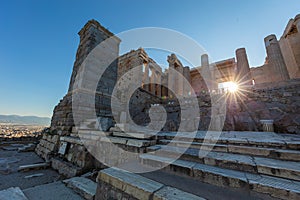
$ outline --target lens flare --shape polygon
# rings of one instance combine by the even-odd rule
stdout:
[[[234,93],[238,91],[238,84],[234,82],[228,82],[226,86],[229,92]]]

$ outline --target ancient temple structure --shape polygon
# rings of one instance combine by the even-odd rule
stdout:
[[[201,55],[201,65],[191,69],[187,66],[183,66],[181,62],[174,53],[167,58],[170,67],[163,73],[161,69],[147,54],[143,49],[134,50],[120,57],[118,77],[122,76],[127,71],[133,68],[132,59],[134,60],[134,56],[139,55],[141,59],[139,64],[144,66],[144,70],[134,75],[137,76],[143,76],[145,80],[151,80],[158,79],[170,88],[173,88],[176,94],[186,96],[190,93],[184,85],[182,78],[186,79],[192,86],[196,94],[200,94],[206,91],[214,92],[218,93],[224,91],[222,84],[229,82],[237,82],[240,87],[248,88],[254,85],[264,84],[286,81],[291,79],[300,78],[299,72],[300,68],[299,60],[300,56],[300,39],[299,24],[300,18],[298,14],[295,18],[290,20],[280,40],[273,34],[266,37],[264,40],[267,55],[265,65],[257,67],[250,66],[245,48],[236,49],[235,57],[221,61],[210,63],[208,55]],[[149,91],[158,96],[171,97],[167,89],[157,85],[146,85],[142,87],[147,91]],[[173,69],[183,76],[176,77],[172,71],[168,69]],[[204,81],[203,75],[206,79]]]
[[[267,55],[266,61],[264,65],[259,67],[255,67],[251,68],[251,73],[254,80],[256,84],[263,83],[269,83],[291,79],[300,78],[300,67],[299,63],[300,55],[300,37],[299,24],[300,15],[297,15],[294,19],[290,19],[282,36],[281,36],[279,42],[275,35],[270,35],[265,38],[265,43]]]
[[[229,82],[237,82],[240,88],[266,88],[273,84],[287,81],[299,78],[300,60],[300,34],[299,29],[300,17],[298,14],[295,18],[290,20],[279,42],[275,35],[267,36],[264,40],[266,47],[267,58],[265,64],[259,67],[250,67],[245,47],[237,49],[235,53],[235,57],[213,63],[209,61],[208,55],[199,55],[201,58],[201,66],[190,69],[188,66],[184,66],[175,54],[171,54],[167,59],[170,67],[164,71],[153,59],[149,57],[144,49],[140,48],[119,56],[118,60],[114,61],[101,79],[97,86],[96,103],[97,116],[104,116],[111,117],[110,102],[110,96],[117,80],[129,71],[131,78],[140,85],[142,90],[160,98],[172,98],[174,94],[188,97],[191,92],[182,81],[186,80],[192,87],[196,95],[200,96],[208,92],[213,93],[223,93],[225,90],[222,85]],[[100,43],[106,39],[114,35],[94,20],[90,20],[82,29],[79,33],[80,39],[69,87],[68,93],[55,108],[52,120],[51,129],[56,131],[61,135],[69,134],[74,126],[72,108],[71,104],[72,100],[71,96],[75,94],[88,96],[86,86],[88,82],[80,86],[78,85],[74,86],[75,79],[78,74],[87,74],[90,81],[97,81],[98,77],[89,72],[81,66],[89,53]],[[112,54],[118,56],[118,51],[119,39],[115,37],[115,41],[109,45],[115,46]],[[79,106],[82,110],[82,114],[86,115],[88,108],[85,101]],[[151,82],[156,82],[156,84],[145,84]],[[168,88],[172,88],[173,92],[169,91]],[[94,116],[85,116],[91,118]]]
[[[273,167],[274,159],[266,163],[258,158],[258,162],[253,162],[253,157],[232,157],[238,154],[247,154],[241,156],[264,156],[281,160],[277,162],[300,161],[293,150],[299,150],[299,143],[287,137],[286,142],[275,139],[270,143],[268,137],[274,137],[275,132],[259,133],[265,130],[262,121],[272,121],[272,131],[283,133],[300,134],[299,110],[300,64],[300,14],[291,19],[279,42],[274,34],[265,38],[267,56],[265,64],[259,67],[250,67],[245,47],[235,51],[235,57],[213,63],[207,54],[199,55],[202,64],[193,68],[184,65],[175,54],[170,54],[166,59],[170,67],[164,71],[141,47],[119,56],[120,39],[95,20],[89,20],[79,32],[80,40],[73,69],[68,92],[54,109],[50,130],[45,133],[35,151],[47,161],[51,161],[52,167],[67,177],[73,177],[95,169],[103,169],[99,174],[96,199],[104,199],[109,196],[111,191],[129,198],[128,193],[138,190],[133,196],[142,191],[136,186],[127,186],[133,190],[123,191],[122,183],[130,179],[143,181],[153,186],[151,181],[114,169],[106,169],[107,165],[95,158],[95,151],[99,150],[121,164],[129,159],[120,151],[112,151],[106,143],[113,143],[125,151],[144,154],[162,148],[170,148],[165,146],[171,144],[181,124],[185,126],[185,131],[181,132],[179,146],[185,146],[192,132],[200,130],[193,147],[197,148],[205,139],[205,131],[210,130],[215,131],[219,127],[224,130],[222,144],[217,147],[217,152],[221,151],[221,157],[216,152],[207,160],[198,157],[194,159],[204,163],[203,167],[195,163],[184,167],[185,160],[179,163],[169,162],[168,158],[157,159],[155,154],[139,156],[142,164],[167,162],[175,172],[184,172],[187,176],[196,175],[198,179],[207,183],[219,185],[221,179],[222,186],[245,187],[277,197],[283,194],[285,199],[296,199],[300,193],[294,194],[295,183],[288,179],[299,180],[299,170],[289,169],[292,164],[280,169]],[[126,92],[128,87],[117,82],[127,74],[129,79],[139,86],[129,99],[129,111],[117,110],[118,124],[114,118],[111,103],[114,98],[113,91],[117,86]],[[138,125],[147,126],[151,121],[155,124],[165,121],[157,135],[147,135],[131,128],[132,134],[124,131],[130,117]],[[223,86],[232,82],[237,83],[242,94],[238,99]],[[196,104],[191,104],[193,109],[199,106],[196,116],[188,115],[182,118],[184,112],[191,112],[187,107],[192,98],[196,99]],[[183,106],[178,102],[181,97],[188,103]],[[165,111],[165,115],[158,109],[152,109],[161,106]],[[84,141],[89,141],[92,148],[88,149]],[[265,183],[277,183],[265,188]],[[158,187],[149,194],[157,194]],[[214,167],[225,167],[224,172]],[[250,140],[244,139],[241,130]],[[243,178],[246,173],[251,173],[248,178]],[[233,154],[223,157],[230,150]],[[137,181],[130,181],[127,185],[133,184]],[[196,96],[191,97],[191,92],[195,92]],[[195,197],[185,193],[185,197]],[[266,141],[260,141],[263,135]],[[285,174],[289,178],[281,180],[277,178],[286,178]],[[283,182],[285,188],[280,188]],[[211,127],[211,121],[215,122]]]
[[[141,86],[144,90],[149,92],[156,96],[161,97],[162,95],[162,87],[158,84],[149,84],[147,83],[152,82],[161,83],[162,79],[162,75],[163,75],[161,67],[152,59],[148,56],[144,49],[140,48],[136,50],[133,50],[119,57],[118,72],[118,78],[122,77],[126,72],[130,73],[129,75],[135,82],[138,81]]]

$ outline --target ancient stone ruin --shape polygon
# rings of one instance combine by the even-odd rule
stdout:
[[[44,134],[35,151],[64,176],[69,178],[78,176],[93,170],[101,170],[97,178],[97,192],[94,199],[174,199],[177,193],[179,199],[201,199],[199,194],[191,189],[183,191],[177,188],[175,183],[165,183],[158,178],[151,180],[149,176],[131,173],[129,169],[107,168],[107,163],[100,162],[92,152],[100,149],[101,153],[117,158],[115,166],[126,164],[129,159],[122,151],[114,151],[109,142],[129,152],[138,153],[136,166],[143,165],[155,167],[162,165],[167,172],[173,172],[175,178],[183,176],[222,188],[242,188],[250,192],[253,197],[268,197],[284,199],[300,199],[300,90],[300,14],[290,20],[282,36],[279,40],[273,34],[264,39],[267,55],[264,66],[250,67],[245,48],[237,49],[233,58],[213,63],[210,63],[208,55],[198,55],[202,65],[194,68],[184,65],[175,54],[170,54],[167,59],[170,68],[164,70],[151,58],[142,47],[119,56],[120,39],[95,20],[90,20],[79,32],[80,39],[68,92],[54,109],[50,130]],[[102,42],[109,38],[113,38],[104,52],[116,58],[105,71],[103,77],[97,77],[95,72],[90,70],[84,63],[89,54]],[[140,86],[129,99],[129,110],[123,109],[123,96],[112,96],[117,83],[129,71],[131,77]],[[200,112],[196,116],[190,115],[182,119],[184,106],[190,106],[192,90],[183,81],[188,82],[195,93]],[[164,116],[166,121],[155,135],[151,135],[128,125],[130,120],[141,126],[146,126],[150,123],[159,124]],[[78,97],[76,107],[83,119],[77,123],[74,115],[72,101]],[[236,93],[231,93],[226,85],[233,82],[238,84],[240,96],[236,97]],[[120,109],[116,111],[111,110],[111,101],[116,97]],[[84,75],[89,78],[78,85],[76,78]],[[97,82],[96,92],[89,89],[89,82]],[[182,122],[186,132],[176,135]],[[199,152],[212,150],[205,157],[199,157]],[[194,129],[199,130],[192,139],[188,133]],[[182,106],[176,96],[181,97],[187,103]],[[169,155],[178,155],[179,159],[173,162]],[[213,134],[221,127],[222,131],[220,137]],[[164,108],[165,116],[161,114],[159,107]],[[204,81],[205,77],[209,77],[210,82]],[[159,148],[163,154],[155,153]],[[89,110],[96,110],[95,116]],[[91,145],[90,149],[86,147],[87,143]],[[216,113],[212,118],[211,112]],[[101,64],[106,61],[100,59]],[[209,132],[209,139],[205,136]]]

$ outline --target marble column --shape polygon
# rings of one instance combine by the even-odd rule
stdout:
[[[177,87],[177,95],[183,95],[183,77],[184,79],[183,75],[184,77],[183,72],[183,68],[182,66],[178,66],[177,69],[178,73],[176,77]]]
[[[205,81],[205,83],[209,91],[213,90],[212,85],[213,85],[212,82],[212,77],[209,65],[209,58],[207,54],[203,54],[201,57],[201,75]]]
[[[241,48],[236,50],[237,68],[237,73],[235,79],[235,81],[240,85],[238,86],[243,86],[252,85],[252,79],[250,71],[250,68],[245,48]]]
[[[187,80],[183,82],[184,85],[183,90],[183,94],[184,96],[188,96],[191,92],[191,81],[190,68],[187,66],[183,68],[183,72],[184,78]]]
[[[155,92],[155,84],[156,86],[155,82],[156,78],[155,75],[156,77],[155,70],[152,66],[151,69],[150,67],[152,74],[151,72],[150,83],[151,81],[150,89],[151,93],[155,95],[156,90]]]
[[[169,91],[168,92],[168,96],[171,97],[173,91],[175,94],[176,90],[175,92],[174,80],[175,76],[174,78],[174,71],[172,70],[174,70],[169,64],[168,77],[168,87]]]
[[[271,65],[272,71],[271,75],[272,79],[273,82],[280,81],[282,81],[290,79],[285,62],[277,39],[275,35],[269,35],[264,39],[269,63]]]
[[[144,69],[143,80],[144,86],[143,84],[143,89],[147,91],[149,91],[149,83],[148,85],[149,81],[149,65],[148,63],[144,63],[143,65]]]
[[[161,79],[162,87],[162,91],[161,92],[163,97],[167,97],[168,95],[168,88],[167,90],[168,84],[168,76],[166,74],[162,74]]]
[[[213,65],[209,67],[210,71],[211,79],[211,81],[209,81],[210,86],[209,87],[209,91],[211,92],[215,91],[213,92],[217,92],[218,90],[218,83],[216,79],[217,66],[215,65]]]
[[[209,58],[207,54],[203,54],[201,57],[201,66],[205,68],[209,67]]]
[[[161,83],[161,73],[159,72],[157,72],[156,76],[157,80],[156,78],[157,83],[156,88],[157,92],[157,96],[160,97],[162,96]]]

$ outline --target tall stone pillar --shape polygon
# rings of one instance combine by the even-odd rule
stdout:
[[[169,88],[173,90],[174,93],[175,91],[175,95],[183,95],[183,75],[183,67],[181,63],[178,59],[175,54],[170,54],[172,55],[168,56],[169,70],[168,69],[169,77]]]
[[[101,29],[105,30],[98,22],[94,20],[89,20],[85,25],[79,32],[78,34],[80,37],[80,42],[77,50],[75,63],[74,64],[72,73],[69,86],[69,90],[67,91],[71,92],[72,91],[74,82],[81,64],[85,59],[90,52],[99,44],[110,36],[111,36],[111,33],[107,35],[107,32],[102,32]]]
[[[156,83],[155,85],[156,77],[156,73],[154,68],[152,67],[150,68],[152,73],[151,74],[150,80],[151,84],[150,86],[151,86],[150,90],[152,94],[154,94],[155,96],[156,90]]]
[[[237,73],[235,79],[236,82],[239,83],[240,86],[243,86],[252,85],[252,79],[250,71],[250,68],[245,48],[241,48],[236,50],[237,68]]]
[[[142,64],[144,65],[144,69],[145,69],[143,76],[143,82],[147,84],[145,84],[143,85],[143,89],[147,91],[149,91],[149,64],[147,63]]]
[[[183,95],[186,96],[187,96],[192,92],[190,91],[191,87],[191,81],[190,68],[187,66],[183,68],[183,73],[184,77],[186,80],[187,81],[183,81],[184,86],[183,89]]]
[[[212,85],[213,87],[212,80],[213,82],[211,72],[209,64],[209,58],[207,54],[203,54],[201,57],[201,75],[202,77],[205,81],[205,83],[209,91],[213,90]]]
[[[157,72],[157,78],[156,76],[157,79],[156,80],[158,84],[157,84],[156,88],[157,92],[157,96],[160,97],[162,96],[161,81],[162,81],[161,78],[161,72]]]
[[[170,64],[169,63],[168,78],[168,97],[171,97],[173,91],[175,94],[176,90],[175,92],[174,77],[174,71],[172,70],[175,70],[171,68],[174,67]]]
[[[111,97],[115,84],[117,81],[117,70],[118,60],[112,60],[118,57],[120,39],[106,29],[98,22],[94,20],[89,20],[79,32],[80,41],[76,55],[76,60],[74,64],[69,86],[68,92],[60,102],[54,109],[51,124],[51,130],[57,130],[59,135],[68,135],[71,133],[74,122],[78,121],[78,117],[75,118],[73,109],[75,106],[77,115],[82,116],[82,119],[95,119],[95,110],[97,116],[106,116],[111,115]],[[106,41],[101,47],[97,48],[95,54],[100,55],[94,58],[85,59],[101,42]],[[106,69],[102,77],[99,77],[100,72],[104,70],[105,67]]]
[[[183,67],[181,66],[177,66],[177,71],[179,72],[176,77],[177,83],[177,94],[179,95],[183,95],[184,86],[183,83],[183,77],[184,79],[183,71]]]
[[[203,54],[201,57],[201,66],[204,68],[208,68],[209,66],[209,58],[207,54]]]
[[[217,75],[216,73],[219,73],[221,72],[218,72],[217,67],[214,63],[213,65],[212,65],[209,67],[211,76],[211,81],[209,81],[210,86],[209,87],[210,92],[214,92],[212,91],[217,92],[218,90],[218,83],[216,79]]]
[[[168,95],[168,87],[167,89],[168,85],[168,74],[164,74],[166,73],[162,74],[161,78],[162,88],[162,95],[163,97],[167,97]]]
[[[274,82],[278,81],[282,81],[290,79],[285,62],[277,39],[275,35],[273,34],[268,36],[264,39],[267,53],[267,56],[272,69],[273,70],[271,74],[272,80]]]

